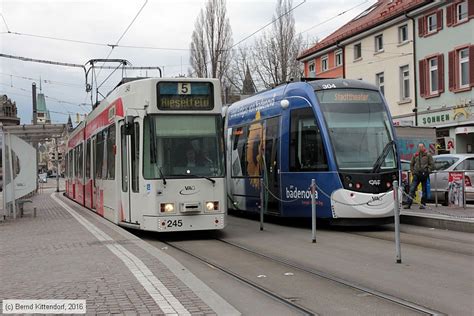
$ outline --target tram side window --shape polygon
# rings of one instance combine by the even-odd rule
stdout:
[[[263,121],[246,126],[240,127],[233,129],[233,139],[232,162],[232,177],[261,177],[261,158],[263,146]]]
[[[79,173],[77,172],[79,171],[78,164],[78,147],[77,145],[74,149],[74,166],[75,166],[74,170],[74,174],[75,178],[78,178]]]
[[[136,193],[139,192],[139,168],[140,162],[139,157],[140,151],[139,153],[140,139],[140,132],[139,123],[135,122],[134,125],[134,130],[133,135],[131,139],[131,179],[132,191]]]
[[[115,124],[110,126],[109,126],[107,134],[107,179],[112,180],[116,179],[115,178],[115,145],[116,139]]]
[[[91,158],[90,160],[91,152],[91,145],[90,138],[87,142],[86,147],[86,156],[85,154],[86,164],[85,162],[86,168],[85,167],[86,178],[89,179],[90,179],[91,174],[90,170],[91,166]]]
[[[83,179],[84,174],[83,165],[83,144],[79,144],[77,148],[78,148],[78,177],[81,179]]]
[[[74,159],[73,150],[70,150],[69,153],[69,163],[68,174],[69,178],[71,178],[73,177],[74,165]]]
[[[96,154],[95,167],[96,175],[96,179],[102,179],[102,170],[104,159],[104,132],[102,131],[97,134],[96,142],[96,146],[95,150]]]
[[[232,177],[241,177],[247,175],[246,151],[247,137],[247,132],[248,128],[245,126],[243,127],[239,127],[232,130],[233,139],[232,154]]]
[[[328,170],[328,166],[320,131],[316,123],[313,112],[311,108],[304,108],[291,111],[291,121],[290,126],[291,130],[290,137],[290,171],[324,171]]]
[[[68,157],[68,153],[66,153],[64,157],[65,167],[64,174],[67,178],[68,174],[68,163],[69,165]]]

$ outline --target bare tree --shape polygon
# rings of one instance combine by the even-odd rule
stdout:
[[[249,74],[255,73],[255,69],[253,59],[253,55],[252,50],[254,49],[247,46],[240,45],[237,50],[233,52],[233,56],[232,60],[227,77],[229,82],[233,88],[242,93],[244,83],[247,70],[249,70]]]
[[[206,77],[219,78],[222,82],[223,78],[227,76],[227,70],[229,66],[231,57],[232,36],[232,32],[226,10],[226,0],[208,0],[204,9],[202,9],[195,23],[195,28],[192,35],[190,60],[191,68],[191,74],[200,77]]]
[[[296,36],[295,25],[295,21],[293,15],[290,11],[292,7],[292,0],[278,0],[274,18],[275,22],[270,32],[265,32],[260,38],[256,40],[254,55],[254,60],[257,74],[262,84],[266,87],[270,87],[300,76],[302,75],[302,68],[300,64],[296,59],[301,50],[303,43],[301,35]]]

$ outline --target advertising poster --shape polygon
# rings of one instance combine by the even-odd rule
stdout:
[[[462,172],[449,172],[448,183],[448,195],[449,205],[452,206],[463,206],[464,204],[464,200],[463,183],[464,173]]]

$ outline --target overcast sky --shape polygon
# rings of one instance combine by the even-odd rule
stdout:
[[[0,11],[4,19],[0,19],[0,51],[4,54],[47,60],[81,64],[85,64],[89,59],[105,58],[111,49],[103,44],[116,44],[146,0],[55,0],[0,0]],[[164,71],[164,76],[169,77],[188,73],[190,40],[197,14],[204,7],[206,0],[148,0],[143,10],[108,58],[125,58],[135,66],[160,66]],[[32,115],[31,96],[31,78],[35,78],[38,88],[41,76],[42,91],[47,97],[46,101],[53,123],[65,123],[69,112],[75,121],[75,113],[87,113],[90,109],[90,98],[85,91],[84,71],[79,68],[69,68],[0,58],[0,94],[6,94],[16,102],[22,124],[30,124]],[[316,38],[323,38],[373,4],[377,0],[307,0],[294,11],[297,32],[301,32],[305,40],[310,41]],[[233,34],[233,42],[236,43],[271,21],[275,10],[276,0],[227,0],[227,10]],[[77,43],[19,35],[8,34],[6,31],[96,43],[101,45]],[[120,79],[114,76],[111,81],[105,83],[104,95]],[[155,76],[157,72],[135,72],[128,75]],[[242,43],[250,47],[259,33]],[[348,12],[324,24],[319,24],[351,8]],[[155,49],[126,48],[119,45],[150,47]],[[99,81],[108,75],[107,70],[100,74]],[[304,0],[293,0],[294,7]]]

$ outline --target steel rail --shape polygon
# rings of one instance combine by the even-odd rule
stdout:
[[[372,295],[379,298],[386,300],[414,311],[430,315],[446,315],[446,314],[406,300],[372,289],[366,287],[356,283],[346,280],[324,272],[303,266],[287,260],[264,254],[241,245],[225,240],[216,237],[216,240],[261,257],[287,266],[337,283]]]
[[[173,244],[171,242],[160,240],[162,242],[167,245],[192,257],[220,271],[249,286],[269,297],[278,302],[304,315],[317,315],[312,311],[301,306],[271,291],[244,277],[237,274],[226,268],[198,255],[187,250],[183,248]]]

